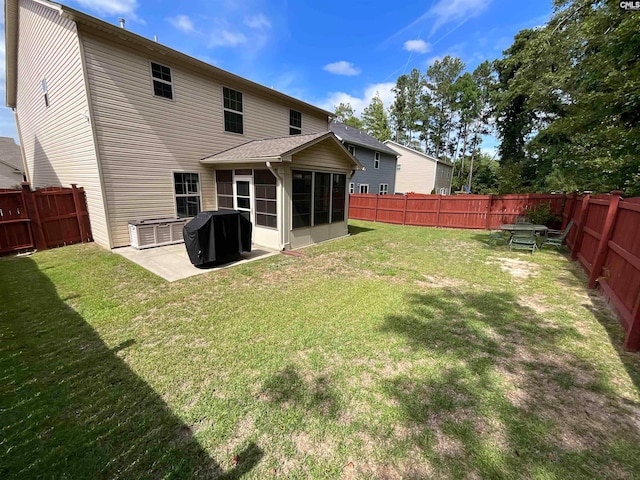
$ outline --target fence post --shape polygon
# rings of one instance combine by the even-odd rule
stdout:
[[[82,217],[81,212],[81,208],[82,204],[80,198],[80,193],[77,188],[77,184],[71,184],[76,216],[78,224],[80,235],[83,243],[87,242],[87,234]]]
[[[487,230],[491,230],[491,219],[492,205],[493,195],[490,194],[487,209],[486,220],[486,224],[485,229]]]
[[[640,349],[640,292],[637,297],[633,311],[633,317],[625,336],[624,349],[628,351],[636,351]]]
[[[379,195],[377,195],[375,196],[375,200],[374,221],[378,222],[377,221],[378,213],[378,199]]]
[[[603,266],[605,261],[608,250],[608,243],[611,238],[617,215],[619,203],[621,198],[622,191],[612,191],[606,219],[597,248],[592,270],[589,277],[589,288],[595,288],[597,279],[600,275]]]
[[[404,202],[403,215],[403,219],[402,224],[405,225],[406,225],[406,221],[407,205],[408,197],[405,193],[404,198]]]
[[[586,194],[583,198],[580,212],[577,221],[577,230],[573,249],[571,253],[571,259],[576,260],[581,247],[583,237],[583,233],[584,225],[586,221],[589,208],[589,203],[591,196],[590,194]]]
[[[21,182],[22,190],[22,196],[27,211],[27,215],[30,220],[30,224],[33,235],[35,247],[38,250],[47,250],[46,240],[44,236],[43,230],[36,201],[29,182]]]
[[[441,227],[440,222],[441,203],[442,199],[442,195],[438,195],[437,209],[436,216],[436,227]]]

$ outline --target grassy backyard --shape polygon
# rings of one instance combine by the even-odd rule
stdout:
[[[640,468],[640,355],[621,352],[622,329],[598,296],[585,288],[585,278],[579,267],[553,249],[532,254],[508,252],[504,247],[486,247],[485,232],[420,228],[353,222],[351,237],[305,249],[303,257],[278,256],[170,284],[96,245],[79,245],[38,253],[30,257],[0,259],[0,478],[492,478],[636,478]]]

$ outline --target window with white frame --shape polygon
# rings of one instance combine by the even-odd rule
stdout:
[[[302,132],[302,115],[300,111],[290,110],[290,135],[300,135]]]
[[[292,225],[294,229],[336,222],[344,221],[346,196],[345,192],[346,182],[346,175],[344,174],[304,171],[293,170],[292,175]]]
[[[229,132],[243,134],[243,94],[240,92],[223,86],[224,116],[224,131]]]
[[[353,183],[349,183],[349,194],[354,194],[355,192],[355,184]]]
[[[347,148],[350,154],[351,153],[354,157],[356,153],[356,149],[354,145],[349,145],[351,144],[347,145]]]
[[[176,211],[178,217],[195,217],[201,210],[201,201],[199,183],[199,173],[174,172],[174,190],[176,202]]]
[[[171,69],[168,67],[151,61],[151,68],[153,83],[154,95],[172,100],[173,98],[173,89]]]
[[[397,164],[396,169],[398,171],[402,170],[401,169],[401,164]]]
[[[368,194],[369,192],[369,185],[367,184],[359,184],[358,187],[359,193],[362,194]]]
[[[380,167],[380,156],[381,156],[380,152],[374,152],[374,169],[379,169]]]
[[[379,194],[382,195],[387,195],[388,193],[388,184],[380,184],[379,187]]]
[[[41,83],[42,87],[44,103],[45,103],[45,107],[49,107],[49,101],[47,84],[46,79],[42,79]]]

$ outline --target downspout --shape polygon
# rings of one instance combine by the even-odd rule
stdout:
[[[284,251],[285,239],[285,227],[284,197],[283,193],[284,187],[283,179],[272,166],[271,162],[266,162],[266,166],[269,171],[273,174],[275,178],[279,180],[281,189],[280,196],[280,217],[281,221],[280,238],[280,249]]]

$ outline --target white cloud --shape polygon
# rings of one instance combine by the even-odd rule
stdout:
[[[87,9],[102,15],[120,15],[127,19],[129,19],[143,23],[145,22],[139,18],[136,13],[138,6],[137,0],[75,0],[76,3]]]
[[[432,33],[444,25],[451,22],[465,22],[469,19],[479,15],[488,7],[492,0],[440,0],[435,4],[420,18],[435,18],[432,28]]]
[[[323,70],[327,71],[333,74],[339,75],[352,76],[359,75],[361,71],[359,68],[355,67],[353,63],[345,61],[340,61],[328,64],[323,67]]]
[[[226,29],[215,31],[212,35],[211,33],[209,44],[208,43],[209,48],[219,47],[223,46],[234,47],[247,42],[247,37],[243,33],[239,32],[233,32]]]
[[[368,85],[364,91],[362,97],[356,97],[344,92],[331,92],[328,97],[317,103],[321,108],[333,112],[338,104],[343,103],[349,103],[354,109],[356,116],[360,116],[362,112],[371,102],[376,93],[380,96],[385,108],[389,109],[395,98],[394,94],[392,90],[395,86],[395,82],[387,82]]]
[[[268,18],[262,14],[259,14],[245,18],[244,22],[248,27],[256,29],[270,29],[272,25]]]
[[[195,32],[195,28],[192,21],[188,15],[178,15],[176,16],[167,18],[167,21],[173,25],[177,29],[185,33],[191,33]]]
[[[421,39],[416,39],[414,40],[409,40],[404,43],[404,49],[408,51],[423,54],[428,53],[431,49],[431,45],[423,40]]]

